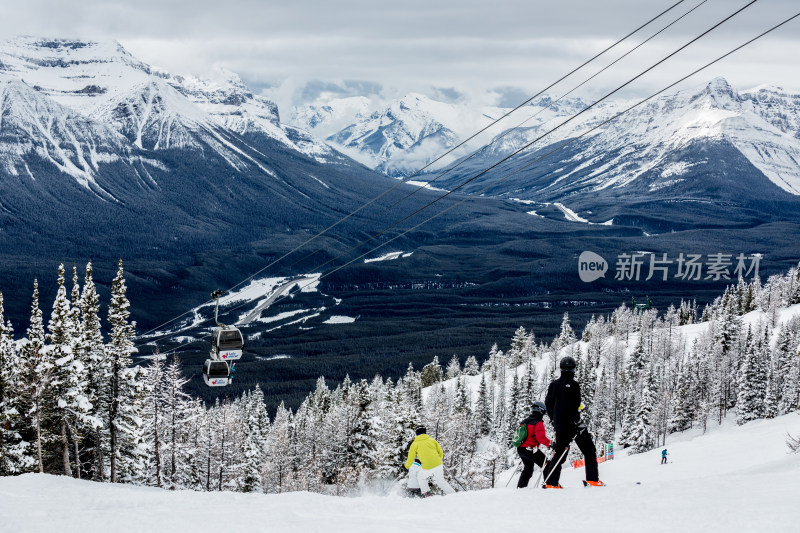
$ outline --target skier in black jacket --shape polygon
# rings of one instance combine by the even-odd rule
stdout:
[[[576,366],[576,360],[569,355],[560,360],[561,377],[550,383],[545,400],[548,415],[552,422],[555,432],[555,443],[553,447],[553,457],[545,466],[543,473],[545,481],[544,488],[561,488],[559,483],[561,470],[561,466],[566,459],[567,451],[573,439],[585,458],[586,485],[597,486],[603,485],[599,478],[596,456],[596,449],[593,443],[591,435],[580,419],[581,397],[580,388],[574,377]]]

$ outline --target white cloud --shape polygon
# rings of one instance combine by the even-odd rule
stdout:
[[[387,99],[413,91],[434,95],[443,88],[454,88],[466,102],[509,104],[521,95],[532,94],[671,4],[671,0],[652,2],[633,0],[577,0],[555,3],[509,0],[489,2],[475,0],[441,1],[409,0],[395,4],[362,0],[271,2],[248,0],[177,2],[143,0],[133,3],[93,0],[75,1],[32,0],[22,3],[4,2],[0,9],[0,31],[7,36],[18,34],[117,39],[140,59],[173,72],[204,75],[221,66],[238,73],[255,91],[263,90],[277,100],[285,114],[288,106],[326,96],[353,94],[357,87]],[[775,0],[756,4],[689,50],[647,76],[628,92],[639,94],[662,86],[794,13],[797,0]],[[800,22],[796,21],[772,36],[733,57],[703,76],[723,75],[739,88],[767,83],[800,88],[800,73],[794,55],[800,44]],[[641,70],[743,4],[728,2],[710,2],[615,67],[612,73],[598,78],[581,94],[596,95]],[[665,18],[663,24],[695,5],[701,0],[688,0]],[[636,36],[641,40],[661,26],[656,25]]]

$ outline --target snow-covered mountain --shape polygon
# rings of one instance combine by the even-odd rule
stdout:
[[[234,73],[222,73],[218,81],[171,75],[139,61],[117,43],[20,37],[0,43],[0,92],[5,116],[2,134],[14,128],[19,131],[17,147],[4,141],[2,164],[11,174],[18,173],[26,166],[20,155],[33,151],[53,161],[59,169],[72,175],[85,187],[101,171],[100,166],[113,160],[130,164],[149,158],[146,154],[162,150],[187,148],[199,150],[208,145],[236,170],[255,166],[269,175],[270,171],[225,134],[256,135],[281,143],[289,149],[323,162],[342,159],[329,147],[297,128],[281,125],[277,106],[269,100],[253,94]]]
[[[368,166],[393,177],[409,175],[491,122],[502,114],[502,110],[494,107],[476,110],[465,104],[453,104],[437,101],[421,94],[411,93],[384,106],[372,103],[364,97],[354,97],[335,100],[320,106],[310,105],[295,109],[292,120],[323,138],[341,151]],[[484,136],[472,145],[482,140],[488,140],[489,136]],[[455,157],[450,157],[445,161],[452,161]]]
[[[676,154],[697,142],[728,142],[739,151],[776,186],[794,195],[800,194],[800,93],[793,94],[778,88],[764,88],[739,94],[721,77],[701,87],[682,91],[656,99],[589,133],[578,157],[556,156],[565,166],[552,175],[552,184],[546,189],[551,196],[555,192],[566,194],[579,189],[595,192],[606,189],[623,189],[656,168],[660,172],[649,176],[647,187],[652,191],[674,186],[683,181],[692,167],[713,163],[713,157],[705,161],[692,158],[675,158]],[[579,136],[629,106],[633,102],[616,102],[591,111],[581,118],[539,141],[535,147],[541,147]],[[536,138],[559,122],[554,121],[544,125],[517,131],[504,138],[496,149],[486,152],[494,156],[509,153]],[[527,157],[521,154],[520,163]]]
[[[560,202],[591,216],[593,202],[613,201],[620,205],[653,200],[742,200],[794,202],[800,194],[800,93],[766,86],[738,93],[727,81],[719,77],[703,85],[659,97],[604,125],[599,125],[636,102],[619,100],[604,102],[544,138],[508,162],[471,183],[465,191],[545,203]],[[407,176],[508,110],[499,108],[471,111],[464,106],[441,103],[419,95],[410,95],[383,109],[367,112],[367,101],[356,99],[339,100],[322,107],[308,107],[295,112],[293,119],[327,138],[330,143],[371,167],[392,176]],[[549,131],[589,104],[581,99],[546,97],[533,102],[489,130],[493,137],[474,140],[469,147],[480,151],[436,183],[438,187],[452,188]],[[542,159],[558,143],[569,141],[587,134],[559,152]],[[424,179],[433,180],[439,171],[430,169]],[[495,182],[520,169],[519,173],[492,187]],[[620,212],[602,215],[607,220]],[[333,128],[351,122],[332,134]],[[466,149],[454,155],[464,158]]]
[[[669,231],[683,227],[674,217],[697,220],[697,208],[707,224],[758,222],[800,212],[800,94],[773,87],[738,92],[720,77],[702,86],[659,97],[606,124],[602,123],[636,102],[618,101],[599,105],[466,186],[462,190],[550,205],[557,201],[592,222],[632,223],[656,231]],[[535,125],[506,132],[458,168],[437,181],[437,187],[452,188],[534,140],[565,120],[566,114]],[[421,179],[429,181],[437,177],[434,171]],[[645,221],[655,216],[661,221]]]
[[[142,271],[179,269],[196,261],[232,280],[235,272],[255,271],[264,265],[264,256],[252,251],[248,244],[263,239],[266,256],[291,247],[386,189],[387,179],[317,140],[309,132],[282,123],[276,104],[251,92],[234,73],[220,72],[211,80],[173,75],[139,61],[117,43],[22,37],[0,43],[0,279],[28,279],[45,274],[37,269],[49,261],[124,258],[132,263],[164,260],[159,267],[142,263]],[[173,284],[168,273],[142,275],[143,284]],[[362,217],[342,224],[345,236]],[[321,250],[331,244],[324,238],[317,241]],[[21,294],[6,299],[21,302]]]

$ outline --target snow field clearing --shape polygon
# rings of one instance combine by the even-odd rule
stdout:
[[[519,531],[523,525],[550,532],[590,531],[595,532],[705,532],[796,531],[800,515],[797,500],[800,454],[789,455],[784,442],[786,433],[800,434],[800,416],[796,412],[771,420],[755,421],[739,427],[726,420],[721,427],[712,422],[705,436],[697,429],[674,435],[666,441],[672,463],[660,466],[660,449],[629,457],[619,450],[617,460],[599,465],[601,477],[609,487],[584,489],[581,484],[583,469],[564,469],[561,490],[499,488],[420,500],[369,493],[355,497],[336,497],[303,492],[278,494],[203,493],[95,483],[62,477],[33,474],[0,478],[0,521],[5,532],[181,532],[229,531],[238,533],[269,531],[292,532],[484,532]]]
[[[341,315],[333,315],[322,323],[324,324],[346,324],[355,322],[357,318]]]

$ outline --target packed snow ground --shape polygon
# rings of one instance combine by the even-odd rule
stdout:
[[[786,433],[800,434],[800,415],[794,413],[771,420],[759,420],[739,427],[728,421],[718,428],[713,422],[704,436],[698,428],[667,438],[671,464],[660,465],[660,449],[627,458],[621,451],[616,460],[599,465],[601,477],[609,486],[602,488],[582,488],[582,469],[564,471],[561,482],[565,490],[503,488],[507,477],[500,478],[501,488],[462,493],[425,500],[407,499],[394,494],[383,496],[365,491],[361,496],[337,497],[302,492],[279,494],[202,493],[94,483],[62,477],[33,474],[0,478],[0,521],[5,532],[117,532],[229,531],[240,533],[262,531],[299,532],[374,532],[445,531],[476,532],[513,531],[529,528],[552,533],[572,531],[619,532],[702,531],[706,532],[795,531],[800,517],[797,501],[800,454],[789,454],[785,442]]]

